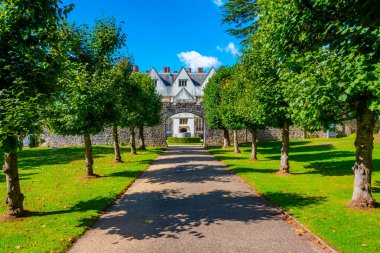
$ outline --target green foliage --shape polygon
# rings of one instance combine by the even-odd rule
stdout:
[[[121,93],[124,101],[121,102],[122,107],[122,111],[120,122],[120,126],[125,127],[129,127],[131,126],[136,127],[142,125],[153,125],[157,124],[160,120],[160,113],[162,108],[161,97],[156,93],[154,84],[149,76],[143,73],[132,73],[128,79],[121,80],[127,85]]]
[[[255,78],[251,76],[252,69],[247,67],[249,63],[247,60],[245,62],[232,67],[221,67],[218,71],[210,80],[205,89],[204,103],[207,123],[211,128],[220,129],[225,129],[238,130],[244,128],[254,130],[265,128],[268,120],[272,118],[268,108],[278,108],[274,105],[271,107],[268,104],[264,105],[264,101],[258,99],[271,94],[262,94],[257,83],[260,77]],[[267,101],[273,103],[273,95]]]
[[[22,143],[7,140],[21,139],[27,134],[36,133],[41,130],[43,108],[60,85],[57,80],[62,64],[65,60],[62,56],[61,34],[59,29],[62,24],[62,20],[71,7],[64,9],[60,8],[59,2],[51,0],[37,0],[32,2],[25,0],[5,0],[1,2],[0,11],[0,101],[0,145],[6,151],[14,150]]]
[[[53,102],[53,110],[49,120],[49,126],[55,131],[64,135],[89,135],[96,134],[102,131],[108,119],[113,117],[113,104],[112,97],[109,96],[109,87],[107,84],[108,77],[109,77],[107,72],[98,73],[90,78],[88,73],[78,65],[78,69],[73,73],[72,80],[67,79],[64,93]]]
[[[240,72],[245,74],[248,80],[245,91],[247,94],[246,102],[248,102],[250,94],[252,94],[251,105],[252,113],[258,116],[258,123],[272,127],[282,127],[285,121],[292,125],[292,119],[291,115],[292,109],[286,99],[288,96],[288,90],[285,89],[286,85],[279,77],[280,68],[277,55],[273,54],[273,50],[268,42],[269,38],[265,31],[263,31],[260,26],[256,33],[252,36],[250,44],[244,49],[241,61],[241,68],[244,69]]]
[[[254,54],[261,48],[267,50],[270,59],[276,59],[276,71],[283,90],[283,97],[286,102],[291,104],[292,110],[288,111],[295,119],[297,124],[311,130],[316,130],[342,120],[356,118],[358,111],[359,104],[364,101],[372,111],[378,113],[380,97],[379,74],[379,62],[380,20],[378,15],[380,7],[377,1],[371,0],[362,2],[342,1],[264,1],[256,1],[250,12],[246,12],[246,17],[232,8],[226,17],[240,15],[236,20],[229,18],[232,23],[244,18],[249,20],[255,24],[248,23],[248,27],[255,28],[254,33],[247,35],[248,45],[244,57]],[[237,5],[236,1],[230,1],[229,5]]]
[[[204,90],[204,105],[206,114],[205,118],[209,127],[215,129],[223,129],[238,130],[243,128],[242,118],[238,112],[237,101],[237,97],[240,91],[238,85],[240,83],[234,81],[234,68],[225,66],[223,66],[212,76]]]
[[[236,68],[232,67],[224,67],[222,71],[223,77],[220,84],[220,98],[221,96],[220,103],[218,109],[220,111],[222,122],[225,127],[230,130],[239,130],[244,128],[244,120],[239,111],[239,107],[237,106],[238,100],[239,95],[241,91],[241,82],[236,78],[235,74]]]
[[[247,37],[248,39],[251,35],[257,28],[255,22],[257,15],[257,7],[256,0],[230,0],[225,3],[223,7],[224,9],[223,23],[230,24],[234,25],[234,28],[230,28],[226,31],[234,36],[244,39],[243,42],[248,43]]]
[[[168,136],[167,141],[169,144],[173,144],[190,143],[201,143],[201,138],[199,137],[186,137],[182,138],[178,137],[169,137]]]
[[[136,84],[140,89],[141,94],[139,96],[139,103],[134,106],[139,109],[139,125],[153,126],[158,124],[161,119],[161,111],[163,107],[162,101],[162,97],[156,92],[156,88],[152,80],[148,75],[141,73],[134,73],[130,78],[131,82]]]
[[[69,33],[68,45],[70,61],[70,66],[67,66],[65,73],[61,80],[65,88],[59,95],[54,102],[49,122],[52,129],[57,132],[66,135],[89,135],[99,133],[104,127],[108,123],[114,118],[115,111],[111,84],[112,76],[111,69],[119,52],[125,44],[125,34],[121,33],[121,28],[117,26],[114,18],[103,18],[95,22],[95,26],[92,29],[85,25],[77,27],[74,25],[68,25],[65,27],[67,35]]]
[[[109,118],[109,122],[107,122],[107,125],[117,125],[122,126],[121,122],[121,117],[129,112],[130,108],[133,107],[134,99],[136,99],[133,95],[136,89],[129,83],[129,79],[132,72],[132,64],[130,59],[126,58],[121,58],[113,67],[111,71],[111,78],[108,84],[109,88],[109,96],[113,102],[112,113],[113,117]]]
[[[162,97],[161,95],[157,93],[155,87],[151,80],[150,84],[151,82],[150,88],[146,90],[146,96],[147,98],[144,104],[145,108],[145,109],[142,113],[143,120],[143,124],[147,126],[154,126],[160,123],[161,121],[161,113],[163,108]]]
[[[240,63],[235,66],[236,70],[235,70],[233,78],[236,83],[236,89],[239,89],[236,91],[237,105],[237,112],[245,128],[250,130],[254,130],[265,129],[270,123],[272,119],[270,109],[274,109],[268,105],[268,103],[265,103],[265,99],[269,94],[262,94],[262,87],[259,81],[261,77],[257,75],[255,76],[247,70],[251,70],[251,66],[246,66],[242,63]],[[271,100],[267,99],[268,102],[273,102],[273,96]],[[265,80],[267,83],[268,79]]]
[[[208,83],[204,89],[204,96],[203,100],[205,111],[205,118],[209,127],[213,129],[224,129],[225,127],[222,123],[221,112],[218,108],[220,104],[221,100],[221,93],[220,95],[221,88],[221,84],[225,76],[225,68],[221,67],[216,73],[216,74],[211,77]]]
[[[246,43],[243,52],[243,62],[247,61],[246,68],[250,69],[254,80],[260,92],[269,99],[259,100],[259,104],[270,105],[270,114],[275,124],[282,121],[290,123],[290,118],[297,126],[313,131],[328,128],[333,123],[339,123],[344,120],[357,119],[358,125],[357,138],[355,142],[357,150],[357,160],[354,169],[356,187],[353,196],[353,205],[372,206],[371,187],[361,187],[362,185],[371,186],[373,140],[371,134],[380,111],[380,52],[379,48],[380,34],[380,5],[378,0],[352,1],[347,0],[337,1],[332,0],[298,1],[280,0],[276,1],[258,0],[250,5],[242,6],[245,1],[231,0],[227,3],[225,22],[236,24],[235,35],[245,36]],[[252,35],[243,31],[253,31]],[[369,176],[363,177],[359,176],[365,174]],[[263,77],[262,81],[256,77]],[[359,167],[367,171],[362,172]]]
[[[16,245],[24,248],[19,252],[66,252],[71,245],[70,238],[77,238],[98,219],[100,215],[148,166],[158,155],[163,150],[159,148],[149,148],[145,151],[140,151],[139,156],[131,156],[128,148],[122,147],[121,151],[123,156],[128,163],[114,163],[113,147],[101,146],[94,146],[93,151],[95,156],[96,170],[102,177],[90,180],[83,180],[82,173],[78,173],[83,163],[84,147],[70,147],[58,148],[58,152],[53,152],[51,148],[24,149],[19,154],[19,165],[25,169],[20,170],[20,178],[23,183],[25,199],[30,215],[16,220],[4,221],[0,222],[0,252],[15,251]],[[5,175],[0,173],[0,196],[6,193]],[[0,201],[0,213],[4,215],[7,211],[6,202]],[[0,163],[2,163],[2,157],[0,157]]]
[[[342,252],[352,253],[363,252],[377,252],[380,248],[380,231],[379,226],[380,208],[369,210],[354,210],[347,207],[347,196],[352,195],[352,172],[350,168],[355,160],[355,148],[353,144],[355,136],[333,139],[322,139],[292,140],[290,146],[290,153],[292,153],[292,176],[277,176],[278,166],[278,155],[281,146],[278,141],[270,142],[260,142],[258,149],[258,157],[260,161],[252,163],[249,159],[251,150],[250,146],[240,147],[242,154],[235,155],[232,149],[220,149],[220,147],[210,147],[209,151],[256,189],[267,200],[283,208],[317,235]],[[374,198],[380,199],[380,171],[378,170],[372,174]],[[373,157],[380,157],[380,140],[377,134]],[[375,160],[375,167],[380,168],[380,160]]]

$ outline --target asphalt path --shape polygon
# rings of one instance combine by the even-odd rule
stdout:
[[[271,207],[249,187],[204,149],[196,146],[174,146],[169,148],[155,160],[148,170],[132,185],[121,199],[113,206],[75,243],[70,252],[86,253],[107,252],[161,252],[165,253],[178,252],[277,252],[325,252],[306,235],[300,236],[295,233],[297,229],[283,219],[275,209]]]

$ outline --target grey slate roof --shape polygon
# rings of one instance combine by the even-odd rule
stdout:
[[[199,86],[201,86],[207,77],[208,75],[208,73],[189,73],[189,75],[192,80],[194,84],[194,85]]]
[[[195,86],[201,86],[207,77],[208,75],[208,73],[188,73]],[[158,73],[158,74],[165,84],[167,86],[172,86],[178,75],[178,73]]]
[[[174,73],[158,73],[158,74],[165,84],[167,86],[171,86],[174,82],[176,78],[178,75],[178,73],[172,74]]]

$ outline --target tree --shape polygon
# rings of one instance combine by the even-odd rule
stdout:
[[[23,201],[24,197],[21,191],[18,172],[17,150],[21,149],[23,137],[29,134],[35,134],[41,131],[43,118],[42,113],[45,106],[59,86],[57,79],[61,68],[60,63],[65,61],[61,58],[59,42],[61,38],[60,29],[61,21],[72,6],[61,8],[57,1],[43,0],[30,2],[24,1],[5,0],[1,2],[0,13],[0,92],[0,147],[4,153],[4,163],[3,170],[6,175],[7,186],[7,193],[6,202],[11,216],[19,216],[24,214]]]
[[[122,116],[125,112],[125,110],[132,106],[130,103],[131,98],[127,95],[134,95],[129,89],[131,88],[129,81],[130,76],[132,72],[132,66],[131,61],[127,58],[123,58],[113,67],[112,72],[112,78],[110,84],[111,89],[110,90],[111,94],[110,97],[113,97],[114,105],[113,117],[111,118],[109,123],[112,127],[114,143],[115,162],[122,162],[122,158],[120,152],[118,132],[118,127],[122,124],[121,120]]]
[[[133,73],[129,79],[129,84],[133,91],[132,96],[130,96],[130,106],[126,107],[126,110],[122,117],[123,125],[128,126],[130,130],[131,138],[131,153],[136,155],[135,129],[146,124],[155,124],[160,119],[156,116],[153,116],[154,118],[149,119],[152,115],[152,113],[156,113],[158,110],[161,111],[161,101],[160,97],[156,94],[154,85],[150,77],[143,73]],[[152,108],[148,107],[152,106]]]
[[[230,147],[230,142],[229,133],[225,126],[223,125],[221,116],[221,112],[218,107],[221,101],[221,93],[220,95],[221,88],[221,84],[224,78],[224,69],[225,68],[221,67],[216,74],[211,77],[207,85],[204,89],[204,99],[203,99],[205,111],[205,117],[208,126],[212,129],[223,129],[223,148]]]
[[[65,75],[62,81],[65,85],[65,89],[53,105],[53,112],[50,118],[50,125],[54,131],[64,135],[83,135],[85,144],[86,172],[87,176],[96,176],[93,171],[93,165],[92,148],[90,135],[100,133],[113,116],[114,106],[110,90],[111,72],[111,68],[114,63],[117,52],[125,45],[125,35],[117,25],[114,18],[104,18],[95,21],[95,27],[89,28],[86,24],[76,28],[74,24],[66,27],[69,34],[69,50],[68,54],[71,61],[71,67],[67,68]]]
[[[271,22],[282,22],[273,32],[277,41],[289,49],[289,54],[284,57],[282,62],[283,68],[281,78],[294,85],[288,87],[291,95],[288,100],[294,108],[294,118],[298,124],[310,130],[317,130],[322,127],[327,128],[332,124],[343,120],[356,119],[358,127],[355,143],[356,153],[356,160],[353,167],[354,175],[354,188],[351,206],[361,208],[372,207],[376,204],[371,192],[371,177],[373,169],[372,151],[373,147],[373,132],[380,107],[380,53],[378,49],[380,38],[380,6],[378,1],[368,0],[363,2],[347,1],[340,2],[332,1],[309,1],[282,3],[282,13],[271,12]]]
[[[251,64],[257,64],[257,61],[249,62],[249,64],[242,59],[236,66],[236,70],[234,76],[234,80],[239,83],[238,88],[239,86],[240,91],[237,98],[238,102],[237,101],[238,112],[243,123],[246,129],[247,129],[251,132],[252,138],[251,160],[257,160],[257,131],[260,129],[265,129],[270,123],[270,114],[269,107],[261,100],[263,96],[260,93],[260,80],[264,79],[251,72],[253,70],[257,70],[252,68]]]
[[[371,176],[373,168],[372,154],[373,146],[373,130],[375,120],[379,113],[379,57],[378,42],[380,37],[379,24],[380,6],[376,0],[356,1],[303,1],[270,1],[258,0],[254,18],[256,30],[252,36],[255,37],[258,32],[265,35],[264,43],[273,57],[277,61],[280,81],[289,92],[284,94],[286,102],[290,103],[293,109],[291,113],[297,124],[311,130],[329,127],[331,123],[336,123],[342,120],[356,119],[358,123],[358,129],[355,142],[356,152],[356,160],[353,168],[355,176],[353,197],[351,203],[352,207],[371,207],[375,205],[375,201],[371,193]]]
[[[284,87],[284,83],[280,79],[278,75],[279,65],[276,55],[273,55],[271,48],[268,47],[268,39],[265,33],[259,30],[252,36],[251,44],[247,48],[243,56],[243,64],[246,69],[248,77],[251,81],[249,83],[247,94],[255,93],[251,100],[245,100],[251,105],[246,108],[251,108],[254,115],[250,114],[246,114],[257,118],[252,118],[253,122],[260,126],[264,125],[277,128],[282,128],[282,142],[280,166],[279,174],[288,174],[290,170],[289,159],[289,141],[290,127],[292,124],[292,119],[290,113],[292,109],[286,99],[287,91]]]
[[[141,148],[145,150],[144,132],[144,126],[153,126],[160,122],[160,119],[162,107],[161,97],[156,93],[154,84],[148,75],[140,73],[131,73],[131,62],[126,58],[124,58],[115,65],[112,74],[113,78],[111,84],[114,96],[115,106],[116,110],[114,115],[115,115],[111,122],[113,126],[115,157],[115,161],[121,161],[121,158],[119,150],[117,126],[130,128],[131,140],[131,153],[136,155],[135,132],[135,128],[139,127],[139,136],[141,140]]]
[[[289,103],[286,99],[287,93],[284,84],[278,75],[280,70],[279,61],[287,51],[288,49],[277,45],[268,31],[272,28],[267,24],[273,24],[265,18],[267,9],[263,8],[265,4],[269,6],[275,5],[275,3],[262,1],[234,0],[230,0],[226,5],[223,22],[235,25],[235,27],[228,30],[233,35],[241,34],[245,40],[245,49],[242,56],[248,64],[244,65],[250,68],[249,73],[254,74],[253,79],[260,79],[257,83],[259,87],[260,102],[265,107],[270,119],[269,126],[282,128],[282,143],[280,167],[279,174],[288,174],[290,170],[289,161],[289,133],[292,122]],[[245,2],[250,3],[245,6]],[[273,23],[274,28],[277,25]]]
[[[236,80],[235,76],[236,67],[225,67],[218,71],[222,76],[220,86],[220,92],[221,98],[220,103],[218,109],[220,110],[222,123],[228,129],[233,130],[234,140],[234,147],[235,153],[241,153],[238,144],[238,138],[237,131],[245,128],[242,116],[237,105],[239,94],[241,91],[241,83]]]
[[[139,127],[139,136],[141,143],[140,149],[145,150],[146,148],[144,134],[144,126],[154,126],[160,123],[161,119],[161,113],[163,106],[162,101],[162,97],[156,92],[156,88],[152,80],[148,81],[146,78],[142,78],[140,84],[143,92],[142,97],[143,104],[141,106],[142,110],[140,115],[141,119]]]

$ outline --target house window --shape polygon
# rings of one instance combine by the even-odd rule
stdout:
[[[153,79],[153,83],[156,87],[157,86],[158,80],[159,79]]]
[[[196,131],[203,131],[203,119],[201,118],[195,118],[195,127]]]
[[[166,127],[166,131],[172,131],[173,121],[171,118],[169,118],[166,120],[165,129]]]
[[[180,124],[182,125],[186,125],[188,122],[188,118],[180,118]]]
[[[187,85],[187,79],[180,79],[179,82],[179,87],[186,87]]]

